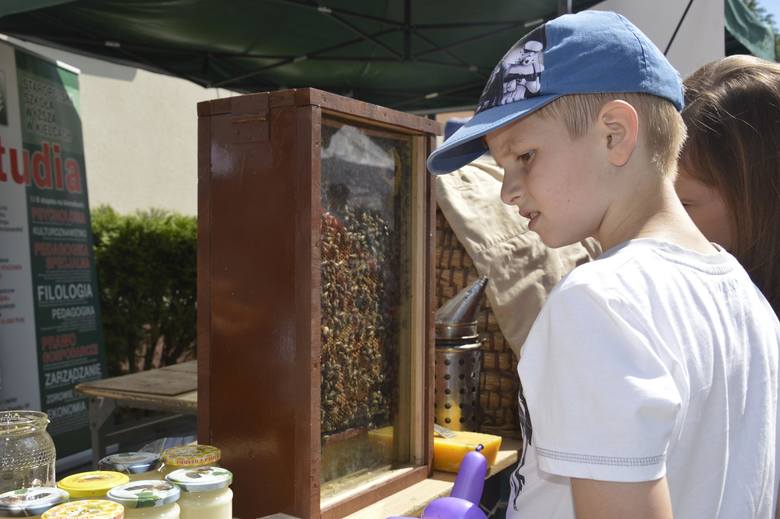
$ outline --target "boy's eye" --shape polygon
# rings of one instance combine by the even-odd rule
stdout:
[[[523,154],[519,155],[518,156],[518,160],[524,163],[527,163],[531,161],[535,155],[535,151],[529,151]]]

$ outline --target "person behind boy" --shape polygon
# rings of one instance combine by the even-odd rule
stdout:
[[[510,60],[531,41],[538,43],[539,87],[516,96],[517,78],[499,84],[515,64],[499,62],[485,89],[474,117],[431,154],[427,164],[432,174],[448,173],[478,157],[487,147],[505,171],[501,194],[503,202],[515,206],[546,245],[556,247],[594,237],[605,251],[597,260],[577,267],[553,289],[524,344],[518,370],[521,382],[520,407],[526,445],[512,479],[508,518],[629,518],[769,518],[775,509],[778,484],[777,411],[780,322],[741,266],[729,253],[707,241],[690,219],[674,192],[677,156],[686,134],[679,114],[684,100],[678,73],[644,34],[618,13],[589,11],[557,18],[531,32],[506,53]]]

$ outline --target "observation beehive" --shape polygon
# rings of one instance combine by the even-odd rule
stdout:
[[[435,228],[432,183],[424,165],[440,126],[433,121],[309,88],[232,97],[199,104],[199,188],[198,275],[199,441],[221,447],[224,465],[234,472],[235,510],[237,517],[253,517],[282,512],[305,518],[341,517],[429,475],[432,449],[433,238]]]

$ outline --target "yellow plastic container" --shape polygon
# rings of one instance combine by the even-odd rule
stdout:
[[[221,458],[221,452],[219,448],[213,446],[202,444],[196,445],[184,445],[170,448],[163,451],[162,456],[163,464],[160,470],[163,478],[174,471],[184,468],[206,467],[211,466],[217,466]]]
[[[461,462],[468,452],[476,450],[480,444],[484,447],[480,451],[486,458],[488,467],[492,467],[495,463],[502,439],[500,436],[464,431],[451,431],[455,435],[450,438],[434,437],[434,443],[433,466],[434,470],[446,472],[457,472]]]
[[[49,510],[42,515],[42,519],[70,519],[74,518],[85,519],[124,519],[124,508],[120,504],[105,500],[82,500],[63,504]]]
[[[126,474],[112,471],[92,471],[75,474],[67,477],[58,483],[58,487],[68,492],[72,500],[97,499],[104,498],[110,489],[129,482],[130,480]]]

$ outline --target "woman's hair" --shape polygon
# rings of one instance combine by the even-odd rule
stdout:
[[[685,81],[685,108],[681,114],[688,128],[688,137],[681,154],[680,165],[687,173],[719,192],[729,210],[735,237],[734,254],[769,301],[776,313],[780,316],[780,65],[749,56],[731,56],[703,66]]]

